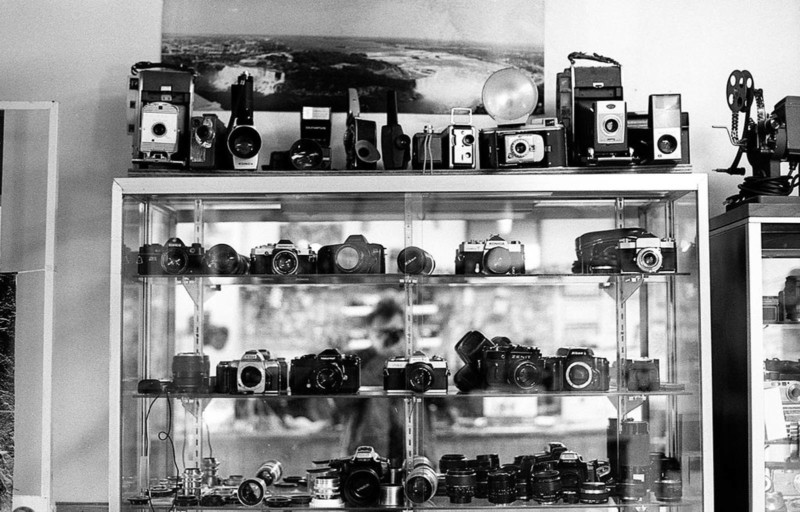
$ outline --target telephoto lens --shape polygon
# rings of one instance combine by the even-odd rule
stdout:
[[[562,492],[562,488],[560,474],[557,470],[546,470],[533,473],[531,480],[531,492],[533,499],[542,504],[553,504],[557,502],[561,496]]]
[[[489,473],[488,478],[488,501],[494,504],[508,504],[516,501],[515,483],[515,476],[504,470]]]
[[[261,479],[265,482],[267,486],[271,485],[279,480],[283,473],[282,464],[276,460],[268,460],[261,465],[256,472],[256,477]]]
[[[247,274],[249,267],[249,258],[236,252],[232,247],[226,244],[218,244],[211,247],[203,256],[203,268],[205,273],[216,275],[228,275]]]
[[[447,471],[445,479],[446,481],[447,492],[451,503],[458,504],[463,504],[470,503],[475,493],[476,481],[476,473],[474,469],[451,469]]]
[[[428,458],[423,456],[414,456],[407,465],[407,474],[404,485],[406,497],[413,503],[423,503],[431,499],[436,495],[438,484],[438,476],[433,469],[432,464]]]
[[[604,482],[592,481],[588,482],[582,482],[579,493],[579,502],[585,504],[600,504],[608,502],[609,497],[609,493]]]
[[[310,507],[315,508],[344,508],[344,503],[340,495],[340,481],[338,475],[332,474],[323,474],[317,476],[314,480],[314,485]]]
[[[646,421],[623,421],[621,425],[621,431],[619,435],[619,468],[621,481],[629,480],[645,482],[651,472],[649,426]]]
[[[267,493],[267,485],[261,478],[249,478],[243,480],[239,486],[237,492],[237,498],[242,505],[250,507],[255,507],[261,505]]]

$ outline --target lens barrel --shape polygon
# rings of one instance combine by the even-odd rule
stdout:
[[[204,354],[190,353],[179,353],[173,357],[172,365],[173,379],[173,384],[176,389],[182,392],[197,392],[208,385],[209,379],[210,365],[208,356]]]
[[[423,456],[416,456],[413,459],[404,483],[405,493],[409,500],[415,503],[423,503],[433,498],[437,492],[438,482],[438,477],[432,466],[430,460]]]
[[[556,470],[546,470],[533,473],[531,480],[531,492],[533,499],[542,504],[551,504],[556,503],[562,494],[562,486],[560,477],[560,473]]]
[[[470,503],[475,493],[476,481],[476,473],[474,469],[451,469],[447,471],[445,478],[447,492],[451,503],[461,504]]]
[[[514,476],[506,471],[496,471],[488,474],[488,492],[487,497],[489,502],[496,504],[508,504],[516,501],[516,492],[515,488],[516,484]]]
[[[283,468],[280,462],[276,460],[268,460],[261,465],[256,472],[256,477],[261,478],[267,485],[271,485],[279,480],[283,473]]]

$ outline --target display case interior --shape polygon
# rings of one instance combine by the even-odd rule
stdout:
[[[311,495],[312,504],[299,497],[295,506],[337,506],[322,499],[313,481],[324,461],[349,459],[338,471],[344,504],[394,508],[485,508],[506,500],[512,507],[625,507],[702,509],[707,495],[709,441],[703,434],[708,404],[704,322],[705,182],[701,175],[672,175],[644,182],[643,176],[435,176],[178,179],[118,179],[115,189],[120,266],[112,271],[118,291],[119,335],[111,341],[119,358],[112,366],[112,405],[120,416],[112,425],[112,490],[114,507],[170,507],[177,495],[181,506],[242,507],[234,491],[238,475],[252,479],[265,461],[279,460],[283,475],[265,489],[268,497]],[[465,455],[463,488],[442,479],[437,497],[416,504],[404,461],[424,454],[437,472],[453,453]],[[385,461],[373,468],[382,483],[362,500],[350,478],[358,446],[372,446]],[[588,234],[620,229],[603,245],[597,237],[578,254],[575,241]],[[510,465],[492,479],[488,496],[484,460]],[[549,490],[548,470],[560,470],[562,491]],[[428,369],[423,383],[414,379],[420,366]]]

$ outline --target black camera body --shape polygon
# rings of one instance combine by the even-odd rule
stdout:
[[[424,131],[413,136],[411,144],[412,152],[412,168],[420,170],[447,169],[476,169],[478,162],[477,151],[477,130],[472,124],[472,111],[468,108],[452,108],[451,113],[451,124],[437,134],[431,125],[426,125]],[[456,115],[468,115],[468,123],[456,123]]]
[[[556,467],[560,474],[562,486],[562,491],[567,499],[572,498],[573,502],[577,502],[577,495],[582,483],[586,481],[588,477],[588,464],[584,462],[579,454],[573,451],[566,450],[559,454]]]
[[[288,367],[285,358],[271,358],[270,352],[265,349],[247,350],[238,361],[237,370],[237,393],[242,394],[274,394],[286,391],[287,386]]]
[[[191,117],[190,127],[191,131],[189,168],[195,170],[205,170],[226,169],[232,165],[225,145],[226,135],[226,127],[216,114],[204,114],[200,116]]]
[[[624,228],[585,233],[574,240],[577,258],[572,269],[574,273],[673,273],[677,271],[677,257],[674,239],[661,239],[641,228]]]
[[[164,248],[161,244],[155,243],[150,244],[145,244],[140,247],[137,257],[137,268],[138,274],[143,276],[156,275],[162,275],[161,260]]]
[[[658,359],[642,358],[644,359],[626,359],[622,361],[625,386],[629,391],[660,391],[660,364]]]
[[[410,161],[411,145],[411,140],[409,136],[404,133],[402,126],[398,123],[397,100],[397,95],[395,90],[389,90],[387,93],[387,124],[381,127],[381,150],[383,161],[384,169],[389,170],[402,170],[407,168]]]
[[[375,170],[381,155],[377,148],[377,125],[375,121],[360,119],[360,105],[357,90],[351,87],[348,91],[348,113],[343,143],[346,157],[346,170]]]
[[[564,373],[563,390],[568,391],[608,391],[610,382],[609,361],[602,357],[595,357],[592,349],[584,347],[563,347],[558,349],[556,355],[564,358]]]
[[[202,246],[198,243],[194,243],[187,247],[180,238],[174,237],[165,242],[161,256],[160,263],[162,273],[166,275],[176,275],[193,274],[201,272],[204,253]]]
[[[510,346],[511,342],[507,338],[501,337],[496,337],[490,340],[480,332],[475,330],[466,333],[455,345],[456,352],[465,364],[454,374],[454,382],[459,391],[466,392],[485,387],[485,380],[483,374],[483,355],[485,351],[503,346]]]
[[[489,239],[481,241],[473,240],[462,242],[456,251],[455,264],[455,273],[467,275],[480,274],[525,274],[524,245],[518,241],[507,241],[498,235],[492,235]]]
[[[358,356],[350,354],[343,354],[335,349],[327,349],[317,354],[309,354],[292,359],[289,386],[293,394],[341,394],[356,393],[360,387],[360,377],[361,361]]]
[[[290,169],[305,170],[329,170],[331,166],[331,109],[327,107],[312,107],[304,106],[301,111],[300,128],[301,138],[293,143],[289,150],[272,152],[270,156],[269,169],[274,170],[286,170]]]
[[[371,446],[359,446],[351,458],[339,459],[331,462],[331,467],[337,469],[339,474],[341,494],[347,506],[374,506],[378,504],[381,492],[381,484],[385,482],[390,469],[386,460],[381,458]]]
[[[486,348],[483,352],[482,372],[487,389],[526,392],[533,392],[545,390],[560,390],[563,386],[563,361],[558,358],[550,358],[542,357],[541,351],[536,347],[517,345],[500,345],[492,348]]]
[[[567,165],[567,159],[566,136],[564,128],[555,118],[538,118],[530,120],[528,124],[484,129],[480,130],[480,154],[481,168],[539,168],[562,167]]]
[[[299,250],[291,240],[281,239],[277,243],[258,246],[251,249],[250,260],[250,273],[254,275],[261,275],[265,274],[282,275],[315,274],[316,268],[317,254],[310,248],[303,252]]]
[[[438,356],[429,357],[422,352],[418,351],[409,357],[399,356],[391,358],[385,362],[384,371],[384,388],[387,392],[398,391],[410,391],[430,394],[447,392],[447,381],[450,373],[445,360]]]
[[[320,274],[382,274],[386,273],[385,264],[385,249],[382,245],[368,242],[363,235],[349,235],[343,244],[328,245],[321,247],[317,255],[317,269]]]

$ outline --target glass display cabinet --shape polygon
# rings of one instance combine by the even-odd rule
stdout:
[[[695,174],[365,175],[333,174],[310,176],[120,178],[113,187],[110,475],[111,509],[228,508],[308,508],[481,509],[503,504],[508,508],[678,510],[712,510],[711,420],[706,178]]]
[[[782,198],[764,198],[764,202],[743,205],[711,220],[711,253],[713,354],[716,500],[718,504],[729,504],[738,508],[746,497],[751,511],[800,509],[800,455],[798,451],[800,416],[800,319],[798,313],[797,283],[800,279],[800,202]],[[725,489],[742,489],[737,493],[729,493]]]

